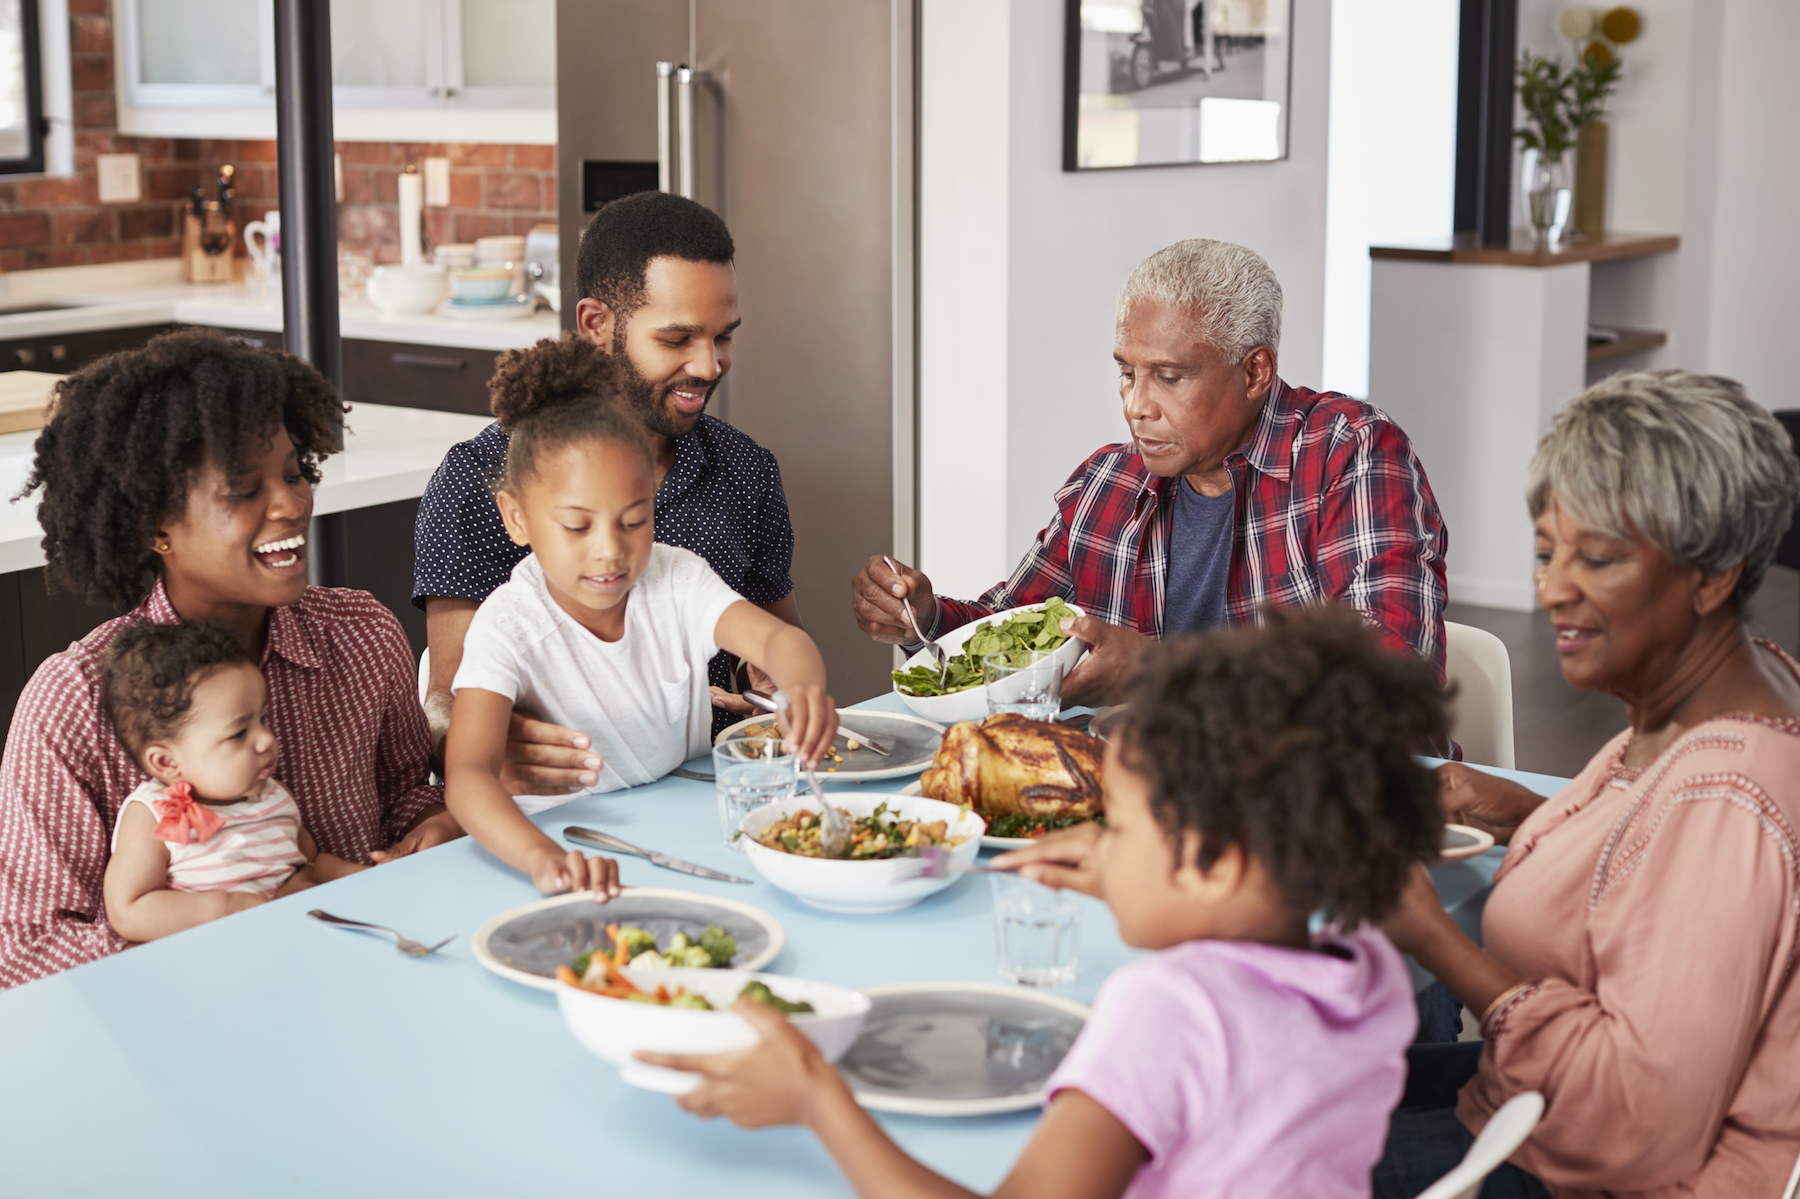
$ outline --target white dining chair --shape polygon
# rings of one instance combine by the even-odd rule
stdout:
[[[1784,1199],[1800,1199],[1800,1159],[1797,1159],[1794,1170],[1790,1178],[1784,1194]]]
[[[1465,761],[1507,769],[1514,768],[1514,734],[1510,659],[1504,643],[1493,633],[1471,626],[1446,621],[1446,682],[1457,689],[1453,699],[1450,735],[1462,748]]]
[[[1544,1097],[1536,1091],[1527,1091],[1514,1096],[1495,1112],[1460,1163],[1419,1195],[1416,1199],[1476,1199],[1487,1176],[1501,1165],[1529,1136],[1541,1118],[1544,1108]]]
[[[423,704],[429,691],[430,677],[430,668],[429,649],[428,647],[421,652],[419,663],[417,687],[421,704]]]

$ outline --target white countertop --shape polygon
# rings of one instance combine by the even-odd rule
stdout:
[[[0,277],[0,303],[57,302],[73,306],[40,312],[0,314],[0,341],[167,322],[280,332],[283,326],[281,296],[260,283],[194,284],[180,281],[178,260],[163,261],[117,265],[131,270],[84,268],[18,272]],[[360,297],[340,305],[340,333],[343,338],[398,342],[498,351],[521,347],[560,333],[559,316],[545,309],[530,317],[497,321],[463,321],[441,315],[387,316]]]
[[[429,479],[453,444],[473,437],[492,421],[486,417],[380,405],[356,404],[347,416],[346,449],[322,463],[322,480],[315,492],[314,515],[323,515],[421,496]],[[43,566],[42,531],[35,517],[38,495],[10,503],[29,475],[37,431],[0,435],[0,574]]]

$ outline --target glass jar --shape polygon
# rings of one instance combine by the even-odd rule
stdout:
[[[1563,155],[1551,157],[1537,152],[1527,167],[1526,188],[1528,216],[1539,242],[1553,243],[1559,241],[1568,220],[1571,203],[1571,186],[1570,173]]]

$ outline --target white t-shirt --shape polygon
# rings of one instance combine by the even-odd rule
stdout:
[[[689,550],[656,543],[645,571],[627,595],[624,636],[606,643],[565,612],[552,597],[535,554],[516,565],[510,579],[483,601],[469,628],[452,690],[475,688],[494,692],[558,725],[586,732],[604,763],[591,794],[651,783],[710,747],[711,709],[707,665],[717,651],[716,624],[728,607],[741,599],[702,558]],[[576,796],[518,796],[520,808],[531,815]]]

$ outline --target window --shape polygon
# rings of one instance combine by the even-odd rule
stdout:
[[[36,0],[0,0],[0,174],[38,173],[44,171],[45,147],[41,79],[41,61]]]

